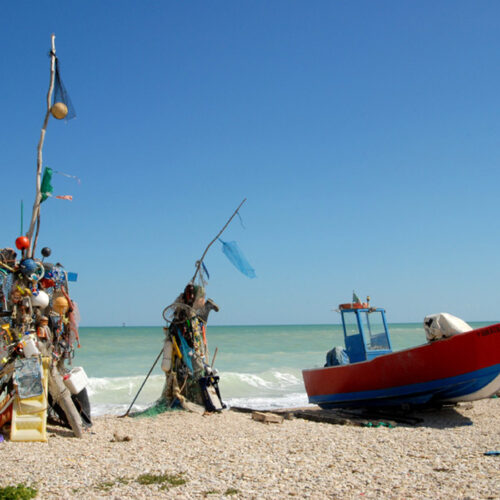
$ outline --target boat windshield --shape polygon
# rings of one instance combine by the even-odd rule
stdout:
[[[369,311],[361,313],[360,316],[363,326],[364,339],[367,350],[386,350],[390,349],[388,337],[383,319],[382,311],[367,312]]]
[[[343,320],[345,329],[346,336],[352,336],[360,334],[357,320],[355,312],[344,312],[343,316]]]

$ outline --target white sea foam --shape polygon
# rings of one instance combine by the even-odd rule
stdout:
[[[229,407],[241,407],[259,410],[267,410],[302,407],[309,406],[307,395],[304,391],[304,393],[292,393],[279,397],[269,397],[231,398],[225,401]]]
[[[230,372],[220,373],[220,380],[219,384],[223,400],[231,406],[241,406],[259,409],[280,408],[303,406],[307,404],[307,397],[305,393],[302,380],[296,373],[273,370],[257,373],[259,374]],[[139,390],[145,378],[138,376],[127,377],[90,378],[88,390],[93,415],[114,414],[120,414],[126,411]],[[133,410],[142,410],[154,403],[160,396],[164,381],[164,375],[153,375],[148,379],[134,405]]]

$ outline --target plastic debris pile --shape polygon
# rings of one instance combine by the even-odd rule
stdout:
[[[166,375],[166,379],[161,398],[156,404],[172,408],[179,406],[190,411],[202,413],[219,411],[225,408],[220,395],[218,384],[219,378],[213,365],[215,360],[215,352],[210,364],[210,356],[207,343],[206,326],[210,312],[219,310],[218,306],[210,299],[205,300],[205,290],[203,281],[196,285],[190,281],[174,303],[165,308],[163,316],[168,325],[164,328],[165,338],[163,350],[162,369]]]
[[[75,347],[80,347],[78,332],[79,313],[77,305],[69,296],[68,277],[75,279],[60,263],[52,264],[43,260],[51,254],[50,248],[42,248],[42,259],[27,258],[30,245],[28,238],[23,236],[16,240],[16,246],[21,252],[20,259],[12,248],[0,249],[0,433],[8,436],[10,424],[10,439],[14,441],[47,441],[46,428],[47,418],[72,429],[75,436],[81,437],[83,428],[91,425],[90,408],[86,387],[88,380],[82,367],[71,368]]]
[[[166,375],[166,380],[160,398],[147,410],[135,414],[132,416],[152,416],[177,407],[202,414],[222,411],[226,406],[222,401],[218,384],[219,380],[214,364],[217,351],[217,347],[211,359],[208,348],[206,326],[210,312],[219,310],[218,306],[210,299],[205,299],[205,287],[210,276],[204,260],[210,247],[217,241],[222,243],[224,253],[235,267],[250,279],[256,277],[255,272],[235,242],[224,242],[219,238],[237,214],[240,218],[239,210],[246,201],[245,197],[222,228],[206,247],[200,259],[196,261],[194,275],[174,302],[164,309],[163,316],[166,322],[164,345],[131,404],[123,417],[128,416],[139,394],[159,359],[163,353],[162,368]]]

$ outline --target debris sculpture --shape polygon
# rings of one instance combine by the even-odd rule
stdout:
[[[219,310],[217,304],[211,299],[206,300],[204,286],[200,283],[195,285],[191,281],[173,303],[165,309],[163,315],[168,325],[164,327],[165,337],[163,349],[162,369],[166,375],[166,379],[161,398],[171,407],[177,404],[186,409],[202,413],[222,410],[225,406],[221,398],[218,384],[219,378],[216,371],[210,363],[206,332],[206,326],[210,312]]]
[[[75,346],[80,347],[78,332],[79,317],[77,304],[70,298],[68,281],[76,281],[75,273],[68,273],[60,263],[53,264],[44,260],[52,254],[48,246],[41,249],[42,258],[37,258],[35,254],[40,225],[40,204],[47,198],[43,191],[51,192],[50,176],[52,171],[48,169],[47,177],[42,182],[42,151],[47,127],[50,117],[70,119],[75,114],[66,91],[62,85],[55,50],[55,35],[51,35],[50,78],[46,111],[37,152],[36,193],[30,226],[26,235],[19,236],[14,243],[20,254],[11,248],[0,249],[0,432],[6,434],[10,425],[10,440],[15,441],[47,441],[46,426],[48,418],[53,418],[56,422],[71,428],[75,437],[81,437],[84,428],[91,425],[90,408],[86,387],[88,380],[83,369],[79,367],[71,368]],[[53,98],[54,85],[56,89],[55,102]]]
[[[163,310],[163,317],[168,325],[164,328],[165,336],[163,351],[162,368],[166,375],[166,380],[161,399],[171,407],[177,404],[190,411],[207,412],[220,411],[226,407],[222,400],[219,388],[219,377],[214,366],[215,355],[210,361],[207,339],[206,327],[210,311],[219,311],[217,304],[211,299],[206,299],[205,287],[208,280],[208,273],[204,260],[211,245],[218,240],[223,243],[223,251],[237,268],[249,277],[255,277],[254,271],[240,252],[241,260],[233,259],[228,254],[225,243],[219,238],[235,216],[239,214],[239,210],[246,200],[244,199],[217,235],[209,244],[196,264],[195,274],[175,301]],[[245,268],[251,271],[245,272]]]
[[[210,247],[218,240],[223,244],[223,252],[227,255],[233,253],[229,259],[238,269],[249,277],[255,277],[255,273],[233,241],[230,253],[226,243],[218,239],[239,211],[246,199],[244,199],[217,235],[208,245],[200,258],[195,264],[195,273],[174,302],[164,309],[163,317],[166,322],[164,329],[165,338],[163,346],[139,390],[123,417],[127,416],[157,362],[162,358],[161,366],[166,378],[161,396],[152,407],[145,411],[133,415],[153,415],[177,407],[199,413],[222,411],[226,406],[222,400],[219,388],[219,377],[214,366],[217,347],[211,359],[208,344],[206,327],[210,313],[219,311],[218,305],[211,299],[206,299],[206,287],[209,276],[204,260]]]
[[[60,263],[54,264],[35,258],[17,258],[16,252],[10,248],[0,249],[0,426],[10,425],[10,440],[27,441],[46,441],[46,418],[51,416],[60,423],[71,428],[75,436],[81,437],[83,427],[91,425],[90,408],[84,381],[82,386],[80,369],[71,368],[75,348],[78,344],[78,307],[68,294],[68,274]]]

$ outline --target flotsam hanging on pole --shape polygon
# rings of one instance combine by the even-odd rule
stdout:
[[[234,217],[238,214],[241,207],[246,201],[248,199],[244,198],[238,207],[217,235],[207,246],[200,259],[196,263],[196,270],[191,282],[194,282],[199,272],[202,265],[206,271],[206,268],[203,263],[206,255],[209,249],[215,241],[217,241],[222,234],[228,226]]]
[[[250,278],[255,278],[256,276],[255,270],[253,268],[245,257],[235,241],[227,242],[224,241],[219,238],[219,240],[222,244],[222,251],[234,266],[243,274]]]
[[[29,231],[26,235],[32,248],[28,250],[28,257],[32,257],[35,252],[40,222],[40,205],[42,201],[42,179],[43,157],[42,152],[49,119],[51,115],[58,119],[66,118],[68,120],[76,116],[72,103],[60,77],[58,60],[56,56],[55,34],[51,34],[50,69],[50,75],[49,86],[47,94],[47,107],[42,127],[37,150],[36,191]],[[34,239],[35,225],[37,226],[36,235]],[[54,103],[52,100],[54,94]]]
[[[82,367],[71,368],[75,345],[79,346],[78,327],[79,317],[77,304],[70,297],[68,291],[68,281],[76,281],[74,273],[67,273],[59,263],[53,264],[44,259],[52,254],[48,247],[41,249],[42,259],[35,257],[36,242],[40,225],[40,204],[53,192],[51,183],[52,169],[47,169],[42,180],[42,149],[50,113],[54,83],[58,86],[55,51],[55,36],[52,34],[50,80],[45,117],[38,146],[36,180],[36,194],[30,227],[27,234],[16,238],[15,246],[23,253],[18,261],[15,250],[8,248],[0,249],[0,394],[7,394],[14,402],[10,415],[2,414],[0,420],[4,423],[11,420],[10,440],[15,441],[47,441],[46,425],[48,412],[56,412],[61,423],[71,428],[76,437],[81,437],[83,426],[91,426],[90,409],[86,388],[87,380]],[[23,215],[21,209],[21,235],[23,232]],[[29,390],[35,384],[36,391]],[[36,226],[36,236],[32,237]]]
[[[67,121],[76,117],[76,113],[75,111],[68,93],[61,79],[59,65],[59,60],[56,56],[55,61],[55,76],[54,99],[51,109],[51,113],[53,117],[59,120],[64,119]]]
[[[160,399],[144,413],[150,415],[164,411],[178,404],[185,409],[199,413],[219,411],[226,407],[222,401],[218,385],[219,378],[214,367],[215,353],[210,362],[206,330],[206,325],[211,311],[219,311],[217,304],[211,299],[206,299],[205,286],[209,276],[204,260],[210,247],[217,241],[245,202],[245,198],[212,241],[206,247],[201,257],[195,264],[196,269],[194,275],[174,302],[164,309],[163,316],[168,326],[164,327],[165,339],[163,347],[129,407],[123,417],[127,416],[155,365],[163,354],[162,366],[166,379]],[[239,251],[232,246],[225,254],[231,253],[230,261],[247,276],[255,277],[255,272]]]
[[[215,355],[210,363],[206,329],[209,313],[213,310],[218,311],[219,307],[210,299],[205,300],[205,284],[203,272],[209,277],[204,261],[209,249],[218,238],[223,244],[224,253],[239,270],[250,277],[255,277],[255,273],[235,244],[231,247],[219,238],[239,211],[246,199],[244,199],[217,235],[207,246],[201,257],[196,263],[196,271],[192,278],[176,301],[164,310],[163,316],[166,321],[162,368],[166,374],[166,380],[161,399],[171,406],[178,402],[182,407],[194,411],[201,407],[210,412],[222,410],[225,406],[222,401],[218,385],[219,378],[216,371],[213,367]]]

